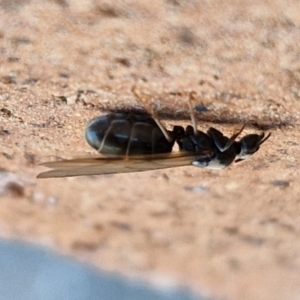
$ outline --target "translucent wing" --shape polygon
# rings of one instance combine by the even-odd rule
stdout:
[[[37,178],[69,177],[73,176],[92,175],[110,174],[119,173],[139,172],[143,171],[176,167],[182,166],[191,165],[194,160],[203,157],[207,157],[207,153],[196,154],[198,153],[172,152],[174,153],[123,157],[125,156],[101,157],[102,156],[93,157],[89,157],[43,163],[42,165],[52,169],[52,170],[38,174]]]

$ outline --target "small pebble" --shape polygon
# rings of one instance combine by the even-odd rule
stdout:
[[[17,176],[12,173],[5,171],[1,171],[0,174],[0,196],[5,196],[10,195],[14,197],[21,197],[25,195],[25,191],[23,183],[17,178]]]
[[[197,193],[201,193],[210,190],[207,187],[203,186],[186,186],[183,188],[187,191],[189,191]]]

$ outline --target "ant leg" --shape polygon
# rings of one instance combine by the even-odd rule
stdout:
[[[134,123],[136,124],[133,124],[129,137],[129,140],[126,151],[125,158],[127,161],[129,158],[129,154],[130,154],[129,152],[132,140],[132,137],[134,137],[135,129],[135,128],[138,123]]]
[[[189,111],[190,109],[191,120],[195,135],[197,132],[197,124],[195,116],[193,107],[192,106],[192,100],[194,100],[196,95],[196,93],[197,92],[194,91],[190,92],[188,101]]]
[[[154,120],[164,135],[167,140],[167,141],[172,142],[175,140],[173,138],[164,126],[160,121],[157,115],[153,109],[153,108],[148,105],[146,105],[142,98],[139,94],[136,89],[136,86],[133,86],[131,90],[134,95],[143,105]]]
[[[162,123],[160,121],[156,115],[152,112],[152,114],[151,112],[152,117],[164,135],[168,142],[173,142],[174,140],[174,139],[169,133]]]
[[[237,131],[235,131],[231,137],[227,140],[225,145],[223,145],[222,140],[224,141],[224,137],[222,133],[217,130],[213,128],[210,128],[209,130],[209,134],[212,137],[215,144],[219,150],[219,151],[224,152],[230,148],[234,142],[235,140],[241,133],[245,127],[245,125],[243,125],[242,128]]]
[[[223,151],[225,151],[233,144],[235,140],[241,133],[244,129],[245,128],[245,124],[244,124],[241,129],[233,133],[234,134],[230,137],[225,146],[225,150]]]

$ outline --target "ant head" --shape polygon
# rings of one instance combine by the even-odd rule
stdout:
[[[265,133],[263,133],[259,135],[257,134],[251,134],[247,135],[240,140],[240,141],[235,143],[237,155],[236,154],[237,161],[243,160],[248,158],[248,157],[252,155],[259,150],[260,145],[266,141],[271,135],[271,133],[270,133],[266,136],[265,137]]]

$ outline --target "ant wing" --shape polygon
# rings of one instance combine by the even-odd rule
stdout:
[[[202,157],[207,157],[207,153],[172,152],[174,153],[148,155],[130,156],[125,157],[123,156],[94,157],[78,158],[67,160],[48,162],[41,164],[44,166],[51,168],[52,170],[38,174],[37,178],[69,177],[76,176],[109,174],[120,173],[139,172],[143,171],[176,167],[182,166],[191,165],[193,161]]]

